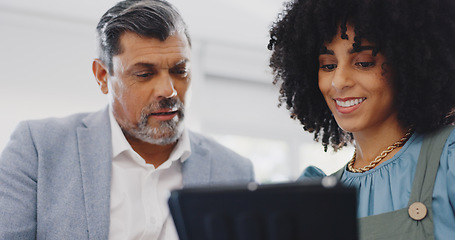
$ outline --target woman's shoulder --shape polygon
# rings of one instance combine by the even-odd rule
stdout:
[[[446,135],[448,132],[448,136],[445,142],[441,157],[441,162],[439,163],[443,166],[447,165],[452,165],[452,167],[448,169],[453,169],[453,167],[455,167],[455,139],[455,126],[446,126],[448,127],[444,127],[443,131],[446,131]]]
[[[447,140],[447,142],[448,144],[453,146],[455,143],[455,126],[449,126],[451,130],[451,132]]]
[[[320,168],[314,166],[310,166],[305,169],[297,180],[297,181],[301,181],[309,179],[319,178],[327,176]]]
[[[455,125],[449,125],[441,128],[435,131],[429,133],[423,134],[425,138],[430,137],[428,138],[433,138],[433,141],[435,141],[439,143],[444,142],[445,142],[445,149],[447,150],[455,147]]]

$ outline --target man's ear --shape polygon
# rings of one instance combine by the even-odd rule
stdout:
[[[109,74],[108,73],[108,69],[100,59],[94,59],[93,63],[92,64],[92,70],[97,82],[100,87],[101,91],[105,94],[107,94],[109,91],[107,83]]]

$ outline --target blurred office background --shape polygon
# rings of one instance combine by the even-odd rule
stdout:
[[[309,165],[316,165],[328,173],[334,172],[352,157],[353,148],[349,147],[339,153],[325,152],[320,144],[312,141],[312,134],[304,132],[299,123],[290,119],[286,108],[277,108],[279,87],[272,84],[272,76],[268,66],[269,53],[267,49],[268,30],[283,6],[283,0],[170,0],[181,12],[189,27],[193,43],[193,79],[186,124],[193,130],[210,136],[253,161],[258,181],[263,183],[292,181]],[[4,148],[15,126],[20,120],[53,117],[62,117],[73,113],[99,110],[107,105],[107,98],[100,92],[91,71],[92,59],[96,57],[95,28],[100,16],[118,0],[0,0],[0,151]]]

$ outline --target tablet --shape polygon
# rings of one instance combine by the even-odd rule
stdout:
[[[269,184],[261,185],[253,183],[243,186],[188,188],[172,191],[168,203],[180,240],[309,240],[357,239],[356,194],[355,189],[344,187],[337,183],[335,177],[327,177],[319,180],[296,183]]]

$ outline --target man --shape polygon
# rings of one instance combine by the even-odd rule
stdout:
[[[127,0],[117,4],[105,13],[97,26],[100,48],[99,58],[93,61],[93,72],[102,92],[108,95],[109,106],[100,112],[79,114],[65,118],[22,122],[16,129],[0,158],[0,239],[177,239],[177,234],[167,207],[167,198],[170,190],[191,186],[248,182],[254,180],[252,165],[249,161],[205,137],[188,131],[183,125],[185,96],[191,80],[190,63],[190,39],[184,22],[176,10],[168,3],[161,0]]]

